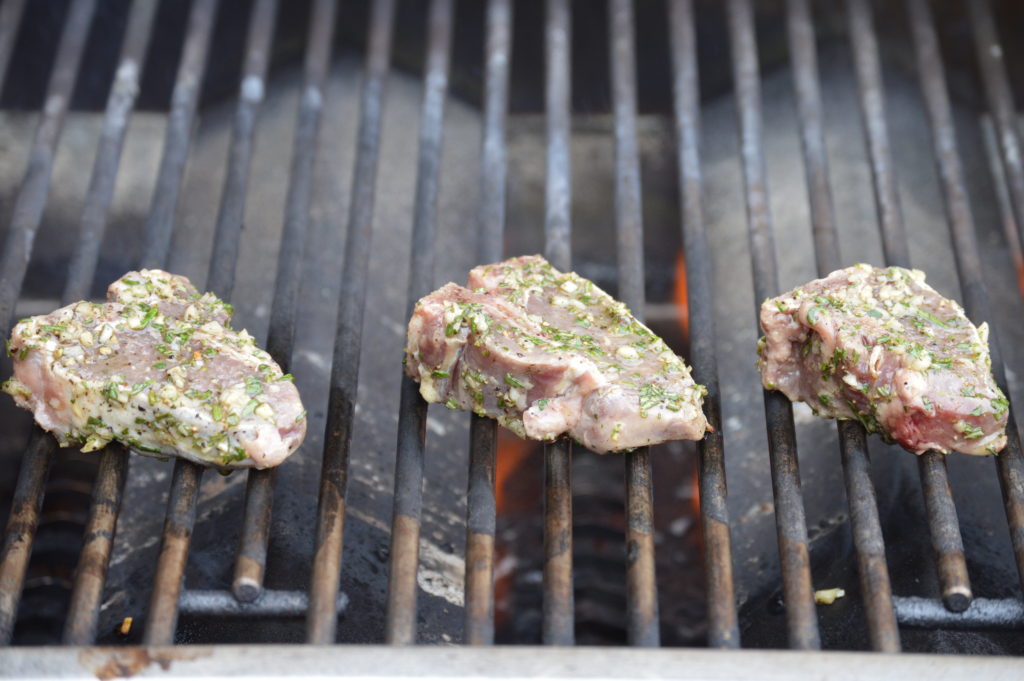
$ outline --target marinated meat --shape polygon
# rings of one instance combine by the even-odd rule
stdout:
[[[77,302],[47,315],[21,320],[15,327],[7,351],[14,359],[14,376],[2,386],[23,407],[32,411],[38,424],[55,435],[62,446],[80,445],[83,451],[96,451],[114,439],[144,454],[181,457],[198,463],[226,468],[250,467],[265,468],[278,465],[299,446],[306,432],[305,414],[295,384],[245,330],[236,332],[229,325],[232,308],[211,293],[200,294],[186,278],[157,270],[128,273],[108,288],[108,303]]]
[[[866,428],[919,454],[931,450],[979,455],[995,454],[1004,447],[1009,403],[992,378],[987,323],[975,328],[957,302],[944,298],[926,284],[923,272],[895,267],[877,268],[862,264],[839,270],[762,304],[759,318],[765,335],[759,345],[759,366],[765,388],[780,390],[792,400],[805,402],[821,417],[859,420]]]
[[[471,270],[467,288],[450,283],[418,301],[409,324],[405,371],[420,383],[420,393],[428,401],[494,418],[520,436],[547,441],[567,433],[596,453],[624,450],[675,439],[701,439],[708,428],[700,405],[706,390],[692,381],[688,367],[656,335],[632,316],[627,307],[578,274],[558,272],[541,256],[524,256]]]

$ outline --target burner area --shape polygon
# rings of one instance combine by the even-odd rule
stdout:
[[[231,650],[255,662],[279,650],[356,651],[347,674],[358,674],[369,650],[379,652],[381,674],[496,675],[496,667],[566,676],[590,653],[616,674],[679,670],[672,650],[634,658],[626,646],[682,648],[697,655],[690,673],[745,668],[742,654],[696,648],[796,649],[753,665],[791,678],[808,665],[880,658],[884,675],[923,674],[914,656],[839,657],[830,651],[923,652],[958,674],[971,668],[959,655],[1024,656],[1024,455],[1014,420],[1000,457],[914,455],[763,389],[754,362],[761,300],[854,262],[918,267],[941,294],[962,302],[971,320],[992,326],[994,376],[1015,405],[1023,401],[1024,184],[1014,95],[1024,92],[1023,13],[1007,2],[610,1],[594,5],[569,0],[220,2],[4,0],[0,5],[0,209],[5,246],[0,259],[0,322],[47,312],[75,299],[101,299],[108,283],[134,267],[164,267],[231,301],[236,328],[245,328],[293,375],[308,409],[308,437],[299,451],[276,471],[230,473],[138,456],[114,445],[94,455],[60,449],[6,398],[0,400],[0,526],[0,667],[50,677],[79,650],[78,666],[106,679],[151,669],[194,669],[180,650],[208,656],[214,674]],[[532,252],[588,278],[623,301],[694,368],[712,430],[701,442],[677,442],[601,457],[572,442],[527,442],[483,419],[424,403],[400,366],[413,301],[482,263]],[[845,594],[829,603],[814,593],[838,589]],[[267,675],[304,673],[282,667],[278,660]]]

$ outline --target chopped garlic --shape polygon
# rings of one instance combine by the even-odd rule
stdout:
[[[816,590],[814,593],[814,597],[816,604],[823,605],[830,605],[840,598],[845,597],[845,590],[841,588],[829,588],[831,589]]]

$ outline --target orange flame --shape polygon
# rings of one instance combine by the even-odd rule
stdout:
[[[504,428],[498,428],[496,451],[495,488],[495,499],[497,512],[520,512],[527,511],[535,506],[535,500],[521,498],[522,495],[510,494],[507,488],[508,481],[525,463],[535,449],[534,444],[518,437],[513,433]]]
[[[681,250],[677,257],[675,266],[674,289],[674,294],[673,298],[676,306],[677,314],[679,323],[685,337],[689,338],[689,323],[688,296],[685,257]]]

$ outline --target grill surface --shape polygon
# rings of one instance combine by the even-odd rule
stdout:
[[[340,274],[337,318],[326,403],[309,409],[323,412],[322,455],[311,564],[292,567],[309,573],[307,591],[266,588],[277,470],[248,472],[231,590],[187,589],[184,580],[202,486],[214,485],[195,464],[175,461],[142,640],[149,647],[180,643],[179,613],[256,618],[305,616],[305,640],[322,646],[337,641],[338,615],[350,602],[339,586],[344,569],[347,490],[359,394],[360,371],[385,101],[397,9],[393,0],[370,3],[351,184]],[[711,242],[705,227],[697,37],[692,0],[667,0],[664,9],[670,51],[682,241],[686,261],[689,349],[695,379],[709,388],[704,407],[713,430],[698,446],[700,507],[707,596],[707,644],[717,648],[741,647],[733,560],[726,492],[726,455],[718,363],[748,360],[719,355]],[[900,651],[900,627],[1020,629],[1024,624],[1020,598],[975,599],[945,457],[931,451],[917,459],[939,586],[932,598],[893,595],[865,430],[857,423],[838,423],[839,450],[870,647],[881,652]],[[305,265],[318,146],[339,10],[336,0],[312,1],[266,345],[287,373],[295,353],[302,278],[318,278]],[[58,144],[98,4],[93,0],[70,3],[20,190],[11,211],[0,270],[0,322],[10,330],[46,206]],[[934,19],[927,0],[906,0],[906,14],[962,296],[969,317],[999,324],[984,283],[985,263],[978,243]],[[644,213],[638,126],[636,25],[632,0],[609,0],[607,45],[612,107],[614,213],[618,295],[641,318],[645,309]],[[63,276],[62,304],[88,297],[96,274],[127,130],[157,22],[157,0],[133,0],[130,8],[73,252]],[[205,287],[230,300],[234,297],[251,169],[280,8],[277,0],[254,0]],[[413,381],[403,376],[398,404],[394,485],[384,629],[387,643],[410,644],[418,640],[418,576],[427,467],[428,411]],[[781,291],[765,157],[759,55],[751,0],[731,0],[725,5],[755,302]],[[426,23],[424,72],[405,312],[434,286],[443,142],[455,19],[453,0],[432,0]],[[800,650],[821,648],[793,407],[780,392],[764,392],[768,450],[789,645]],[[169,265],[200,97],[219,8],[218,0],[195,0],[191,6],[138,266],[165,267]],[[543,251],[557,268],[572,268],[572,7],[569,0],[547,0],[543,35],[546,126]],[[822,276],[844,265],[829,172],[814,20],[807,0],[788,0],[785,19],[817,272]],[[507,128],[515,3],[489,0],[485,18],[477,263],[504,257],[508,171]],[[845,16],[885,261],[911,267],[911,246],[901,209],[872,9],[866,0],[847,0]],[[495,641],[495,582],[497,429],[493,421],[472,417],[469,428],[464,591],[465,643],[485,645]],[[128,451],[113,445],[99,455],[63,636],[65,644],[90,645],[96,641],[105,587],[129,469]],[[563,646],[575,643],[573,564],[573,444],[559,442],[543,446],[543,643]],[[651,451],[646,448],[623,455],[626,576],[625,628],[631,646],[660,645]],[[58,459],[55,442],[36,428],[30,433],[9,513],[0,568],[0,644],[11,642],[51,468]],[[994,132],[997,176],[1005,176],[1008,217],[1024,233],[1024,173],[1006,65],[988,2],[967,2],[969,21]],[[1011,410],[1008,447],[994,460],[1018,573],[1024,581],[1024,454]],[[6,74],[26,3],[8,0],[0,8],[0,78]],[[7,652],[14,669],[52,672],[67,660]],[[994,377],[1006,394],[1011,394],[995,327],[991,339]],[[476,657],[451,673],[471,673]]]

